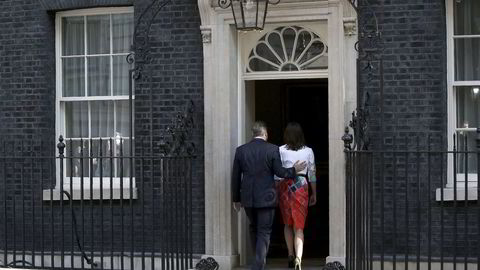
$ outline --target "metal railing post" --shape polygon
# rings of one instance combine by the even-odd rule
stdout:
[[[63,269],[65,268],[64,261],[65,255],[64,250],[65,252],[64,241],[65,236],[64,223],[64,206],[63,202],[64,194],[63,195],[64,189],[64,158],[65,158],[64,154],[65,146],[64,139],[62,135],[60,135],[58,140],[59,140],[57,146],[59,154],[59,170],[60,188],[60,192],[59,197],[60,195],[61,215],[61,268]],[[54,256],[53,254],[50,256]]]
[[[477,150],[476,148],[477,162],[477,205],[479,209],[480,207],[480,156],[480,128],[477,128],[476,132],[477,132],[476,140],[476,144]],[[477,269],[480,269],[480,241],[478,241],[477,244],[477,259],[476,257],[477,265]],[[480,239],[480,211],[477,211],[478,218],[477,219],[477,239]]]

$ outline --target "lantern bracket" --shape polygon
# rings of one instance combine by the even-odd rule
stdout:
[[[237,0],[218,0],[218,4],[221,8],[225,9],[231,7],[232,1],[239,1]],[[279,1],[281,0],[267,0],[269,4],[275,5],[281,2]]]

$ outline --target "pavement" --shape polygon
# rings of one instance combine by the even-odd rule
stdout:
[[[287,266],[287,259],[267,259],[267,264],[265,268],[265,270],[290,270]],[[325,264],[325,260],[321,259],[305,259],[302,263],[302,270],[320,270]],[[234,269],[236,270],[250,270],[250,268],[247,264],[247,266],[241,266]]]

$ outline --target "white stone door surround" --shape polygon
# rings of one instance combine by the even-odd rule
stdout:
[[[202,23],[201,27],[204,47],[204,109],[205,139],[205,256],[212,256],[219,262],[221,269],[231,269],[245,259],[245,245],[238,236],[246,232],[241,215],[232,210],[230,175],[235,148],[245,141],[245,82],[242,77],[244,68],[241,58],[241,51],[238,47],[242,38],[242,33],[237,33],[230,9],[223,10],[217,6],[216,0],[198,0]],[[328,54],[329,138],[329,238],[330,245],[328,261],[338,260],[343,262],[345,255],[345,165],[342,136],[351,114],[356,105],[356,53],[354,47],[356,40],[356,15],[347,0],[282,0],[280,4],[269,6],[267,23],[278,25],[282,24],[327,22],[328,36]]]

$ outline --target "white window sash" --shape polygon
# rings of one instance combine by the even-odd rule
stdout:
[[[99,96],[79,97],[64,97],[60,98],[60,102],[65,103],[65,102],[80,101],[116,101],[129,100],[129,97],[126,95],[122,96]],[[134,100],[135,98],[132,94],[132,99]]]
[[[480,38],[480,35],[452,35],[452,38],[455,39],[465,39],[476,38]]]
[[[462,128],[457,127],[456,87],[463,86],[480,86],[480,81],[459,81],[455,80],[455,53],[454,51],[456,39],[475,38],[480,38],[480,35],[454,35],[454,4],[455,0],[446,0],[446,15],[447,53],[447,135],[448,149],[452,150],[454,145],[453,138],[453,134],[455,134],[459,131],[476,131],[476,127]],[[454,184],[454,168],[453,155],[449,153],[447,160],[447,188],[449,187],[453,188]],[[457,188],[465,188],[465,173],[457,173],[456,178],[457,184]],[[477,186],[477,174],[468,173],[467,181],[468,179],[467,187]]]
[[[102,54],[86,55],[87,45],[87,41],[86,24],[85,26],[84,51],[84,55],[66,56],[62,56],[62,18],[74,16],[85,16],[98,15],[130,13],[135,12],[133,7],[114,7],[110,8],[103,8],[83,9],[68,11],[57,12],[55,20],[55,36],[56,66],[56,98],[55,107],[56,115],[55,119],[56,139],[61,135],[65,136],[65,105],[67,102],[84,101],[116,101],[129,100],[129,95],[115,96],[96,96],[74,97],[62,97],[62,79],[63,81],[62,59],[71,58],[84,58],[98,56],[110,56],[110,74],[111,78],[110,89],[110,93],[113,94],[113,65],[112,60],[114,56],[126,56],[130,53],[113,53],[111,50],[109,54]],[[56,189],[60,189],[60,162],[57,158],[56,165]],[[64,162],[64,172],[63,183],[64,189],[70,186],[70,177],[66,175],[67,168]],[[100,177],[84,177],[84,181],[90,181],[92,178],[94,187],[99,188]],[[85,88],[88,89],[88,67],[85,63]],[[91,111],[89,107],[88,120],[89,118],[89,132],[91,132],[90,124],[91,120]],[[120,177],[113,177],[114,183],[119,186]],[[77,185],[80,181],[80,177],[73,177],[74,182],[79,181],[73,184]],[[122,179],[134,180],[136,178],[128,176]],[[108,185],[104,185],[104,190],[112,188]],[[106,178],[110,183],[110,177],[104,177],[104,183]],[[112,38],[110,38],[110,48],[112,48]],[[110,37],[111,37],[112,28],[110,23]],[[85,187],[90,187],[90,182],[88,185],[84,182]],[[89,138],[83,138],[89,140],[91,137],[89,133]],[[84,95],[88,95],[87,90]],[[67,138],[74,140],[77,138]],[[125,139],[130,137],[121,137]],[[107,156],[104,160],[108,160]],[[136,97],[132,96],[133,100]],[[44,198],[49,200],[49,197]]]

